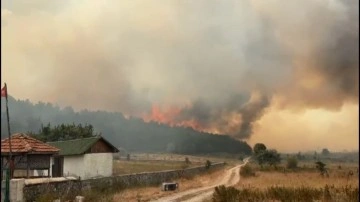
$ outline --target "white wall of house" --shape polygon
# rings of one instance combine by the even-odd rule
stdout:
[[[84,161],[84,155],[76,155],[72,156],[64,156],[64,164],[63,171],[64,177],[71,176],[82,177],[80,178],[84,179],[86,167]]]
[[[87,179],[95,177],[106,176],[111,176],[113,169],[113,153],[90,153],[90,154],[71,156],[64,156],[64,177],[68,176],[81,177],[81,179]]]
[[[113,167],[113,154],[111,153],[92,153],[88,154],[84,154],[84,164],[85,170],[84,179],[92,178],[93,177],[106,176],[110,176],[112,175]]]
[[[71,176],[77,177],[81,177],[81,179],[86,179],[103,176],[104,177],[112,175],[113,169],[113,153],[90,153],[90,154],[70,156],[64,156],[64,162],[63,173],[64,177]],[[39,176],[47,176],[47,170],[34,170],[30,175]],[[50,177],[52,174],[52,165],[54,162],[53,156],[50,159]]]

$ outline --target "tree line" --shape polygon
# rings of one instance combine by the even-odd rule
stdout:
[[[22,132],[30,133],[46,141],[51,141],[62,140],[86,137],[90,135],[101,135],[110,141],[114,146],[122,148],[128,151],[149,152],[168,152],[186,154],[217,153],[246,154],[251,154],[252,148],[244,141],[237,140],[227,135],[217,135],[196,131],[191,128],[173,127],[166,125],[153,122],[145,123],[142,119],[136,118],[125,118],[122,113],[114,112],[82,110],[77,112],[70,107],[61,108],[50,103],[39,102],[35,104],[27,100],[17,100],[9,95],[9,106],[11,133]],[[4,102],[2,102],[1,119],[1,138],[7,138],[7,126]]]

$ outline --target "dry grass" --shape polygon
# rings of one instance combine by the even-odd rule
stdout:
[[[232,196],[238,199],[233,201],[249,200],[255,201],[272,200],[281,200],[292,198],[292,201],[313,201],[314,199],[322,201],[357,201],[359,192],[359,181],[358,164],[329,164],[327,165],[329,176],[321,176],[313,164],[308,163],[304,166],[293,170],[284,169],[284,165],[280,165],[277,169],[273,169],[265,168],[261,169],[256,165],[252,164],[252,169],[256,171],[255,177],[242,177],[239,183],[233,187],[237,190],[223,190],[215,197],[219,198]]]
[[[271,186],[300,187],[309,187],[318,188],[323,187],[326,185],[333,185],[336,187],[342,187],[347,185],[351,185],[353,187],[358,187],[359,185],[358,173],[357,171],[358,165],[354,164],[345,164],[339,169],[338,165],[329,165],[329,177],[322,177],[316,170],[309,166],[305,169],[300,169],[294,172],[288,170],[284,172],[280,169],[277,171],[256,171],[256,176],[248,178],[242,178],[240,182],[234,187],[238,188],[250,187],[254,188],[265,189]],[[348,176],[349,171],[352,171],[354,175]]]
[[[359,182],[358,177],[354,176],[347,179],[347,177],[336,176],[332,176],[331,173],[329,178],[320,176],[319,173],[313,172],[307,172],[289,173],[285,174],[278,172],[257,172],[256,177],[242,178],[238,185],[236,185],[236,188],[240,188],[249,187],[254,188],[265,189],[268,187],[276,185],[276,186],[295,187],[309,187],[320,188],[326,185],[332,185],[340,187],[350,185],[353,187],[357,187]]]
[[[348,186],[337,188],[333,186],[326,186],[322,188],[302,187],[291,187],[273,186],[269,187],[265,190],[255,189],[249,188],[237,189],[233,187],[228,187],[220,186],[215,188],[215,192],[212,199],[213,202],[233,202],[244,201],[263,202],[267,201],[276,202],[284,201],[293,202],[317,201],[318,202],[359,202],[359,191],[358,187],[354,188],[355,187]]]
[[[226,169],[220,169],[222,170],[213,171],[209,173],[205,173],[201,175],[196,176],[190,179],[185,179],[183,178],[175,181],[179,183],[179,189],[175,191],[169,191],[167,192],[161,191],[160,186],[156,187],[134,188],[125,190],[114,195],[113,200],[116,201],[130,201],[128,202],[137,201],[150,201],[150,199],[154,200],[154,199],[170,195],[179,192],[184,191],[195,188],[212,185],[215,182],[219,180],[224,174]]]

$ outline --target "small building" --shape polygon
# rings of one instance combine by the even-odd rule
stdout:
[[[50,175],[51,164],[50,160],[53,155],[58,154],[59,149],[34,138],[33,138],[26,134],[22,133],[16,133],[11,136],[11,140],[8,138],[1,140],[1,169],[2,177],[4,174],[4,169],[9,167],[10,160],[9,162],[10,152],[10,143],[11,141],[12,165],[13,169],[12,177],[17,178],[27,178],[34,177],[34,170],[47,171],[46,176]]]
[[[120,151],[101,136],[96,136],[94,137],[71,140],[52,142],[47,143],[51,145],[60,149],[59,155],[54,157],[52,169],[52,177],[63,177],[70,176],[79,177],[82,179],[87,179],[96,177],[100,177],[111,176],[113,172],[113,154]]]

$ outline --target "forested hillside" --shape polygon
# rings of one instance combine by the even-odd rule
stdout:
[[[45,126],[49,125],[54,126],[64,124],[91,124],[94,128],[95,132],[100,133],[117,147],[121,147],[129,151],[150,152],[170,152],[188,154],[211,153],[240,153],[247,154],[251,153],[251,147],[245,142],[236,140],[226,135],[215,135],[199,132],[189,128],[169,127],[169,126],[156,123],[145,123],[143,120],[135,118],[126,119],[121,113],[115,112],[95,111],[83,110],[79,112],[75,112],[71,107],[66,107],[62,109],[49,103],[41,103],[33,104],[28,100],[16,100],[9,95],[9,107],[11,130],[12,133],[19,132],[27,132],[38,133],[42,125]],[[2,99],[1,122],[1,137],[2,139],[7,137],[5,102]]]

